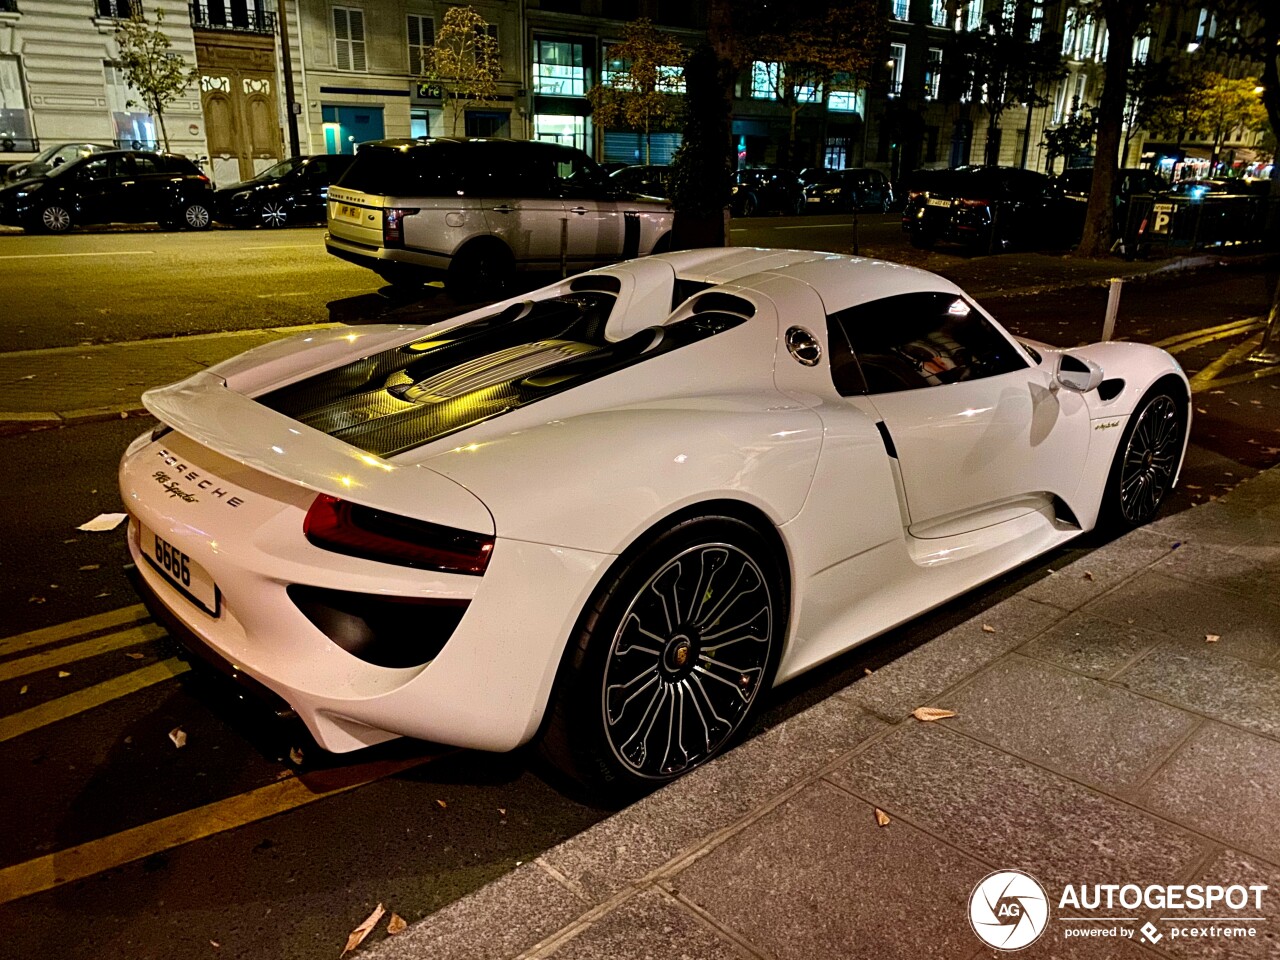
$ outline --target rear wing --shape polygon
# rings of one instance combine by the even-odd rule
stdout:
[[[495,534],[493,517],[482,502],[458,483],[429,468],[413,464],[399,464],[374,456],[274,411],[228,388],[225,380],[207,371],[202,371],[180,382],[143,393],[143,405],[161,422],[222,455],[277,479],[359,504],[434,523],[488,535]]]

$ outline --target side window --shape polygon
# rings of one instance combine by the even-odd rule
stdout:
[[[160,166],[153,157],[139,155],[134,157],[134,171],[137,176],[154,175],[161,173],[162,171]]]
[[[875,394],[930,387],[995,376],[1028,367],[1017,348],[962,297],[949,293],[913,293],[877,300],[842,311],[828,318],[833,376],[837,390],[846,395],[857,391],[859,374],[868,393]],[[845,350],[856,363],[856,372],[836,368]]]
[[[109,165],[109,158],[100,158],[84,163],[79,169],[76,175],[78,179],[91,181],[105,179],[111,176]]]
[[[595,164],[587,156],[576,151],[558,151],[554,161],[554,177],[561,196],[570,197],[586,197],[595,196],[601,192],[601,183],[603,178]]]

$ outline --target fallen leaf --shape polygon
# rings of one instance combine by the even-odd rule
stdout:
[[[497,808],[498,811],[500,815],[505,816],[506,816],[507,810],[504,808]]]
[[[1083,579],[1087,580],[1092,582],[1094,579],[1094,575],[1089,571],[1085,571],[1083,575]]]
[[[1191,484],[1187,484],[1185,489],[1192,490],[1199,490],[1203,488],[1199,485]]]
[[[1260,445],[1260,443],[1257,439],[1250,438],[1245,441],[1249,445]]]
[[[187,741],[187,736],[181,727],[176,727],[170,731],[168,735],[170,739],[174,744],[175,748],[180,749],[184,747]]]
[[[874,811],[876,822],[881,827],[887,826],[891,823],[891,819],[887,813],[877,807]]]
[[[1216,643],[1221,639],[1220,635],[1212,634],[1206,634],[1205,639],[1207,643]]]
[[[1262,403],[1261,401],[1256,399],[1253,399],[1249,402],[1253,405],[1257,405],[1261,407]]]
[[[28,601],[29,603],[42,604],[46,603],[46,598],[38,596],[31,596]]]
[[[869,676],[875,672],[870,668],[864,668],[864,675]]]
[[[100,569],[100,564],[87,564],[89,565],[84,565],[78,568],[79,572],[91,571]]]
[[[988,633],[995,633],[996,629],[989,624],[983,624],[981,628],[983,632]]]
[[[17,378],[22,381],[34,380],[37,376],[33,374]]]
[[[19,695],[25,695],[28,691],[29,688],[28,685],[23,685],[19,691]]]
[[[914,710],[912,714],[917,720],[924,722],[931,722],[956,716],[955,712],[944,709],[928,707],[921,707]]]
[[[120,411],[120,419],[127,419],[129,416],[129,411]]]
[[[70,672],[60,670],[57,674],[57,678],[66,678],[72,675]]]
[[[134,738],[130,735],[125,737],[123,741],[126,744],[132,744]]]
[[[138,660],[143,659],[145,655],[139,652],[129,652],[125,655],[131,659]]]
[[[1210,390],[1210,395],[1224,394],[1225,390],[1220,389]]]
[[[406,921],[399,915],[393,912],[388,922],[387,929],[388,935],[394,936],[404,931],[408,925]]]
[[[216,949],[220,948],[221,944],[217,941],[211,940],[209,942],[212,947]]]
[[[1262,448],[1261,452],[1267,455],[1273,455],[1280,454],[1280,448],[1268,446]]]
[[[442,808],[447,808],[447,802],[441,799],[437,799],[436,801],[438,805]]]
[[[1195,408],[1195,413],[1203,415],[1207,414],[1207,410],[1203,408]]]
[[[383,904],[379,903],[373,912],[358,926],[350,934],[348,940],[340,956],[341,957],[358,947],[361,943],[378,923],[386,911]]]
[[[297,765],[302,765],[304,757],[301,748],[295,746],[290,749],[289,754],[290,761]]]

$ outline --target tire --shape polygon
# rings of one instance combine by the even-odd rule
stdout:
[[[804,214],[806,210],[806,203],[804,197],[802,196],[792,202],[787,213],[792,216],[800,216]]]
[[[261,204],[258,211],[258,221],[266,228],[278,228],[287,225],[289,218],[289,210],[287,205],[280,201],[268,200]]]
[[[1108,478],[1099,514],[1099,526],[1116,531],[1130,530],[1150,522],[1156,515],[1171,489],[1184,448],[1187,426],[1187,401],[1180,388],[1167,380],[1152,387],[1136,406],[1122,435]]]
[[[651,252],[653,254],[658,254],[670,252],[671,248],[671,234],[669,230],[656,240]]]
[[[743,195],[737,205],[736,216],[747,218],[755,215],[757,208],[757,201],[753,194],[748,193]]]
[[[64,206],[60,204],[49,204],[41,209],[38,219],[39,228],[45,232],[56,234],[64,233],[71,229],[73,222],[70,211]]]
[[[538,749],[542,758],[599,802],[623,803],[699,767],[725,751],[748,730],[765,692],[771,687],[786,632],[788,602],[787,579],[772,545],[749,523],[734,517],[715,515],[687,519],[672,526],[618,561],[585,609],[561,667]]]
[[[212,213],[210,207],[199,200],[184,204],[180,209],[178,221],[180,228],[194,230],[206,230],[212,225]]]
[[[460,295],[473,298],[500,299],[511,286],[514,276],[514,259],[509,251],[502,244],[485,242],[466,247],[453,258],[446,281],[446,287]]]

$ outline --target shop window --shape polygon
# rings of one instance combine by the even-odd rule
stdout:
[[[536,40],[534,44],[534,91],[539,94],[559,96],[585,96],[587,83],[582,44],[568,41]]]

